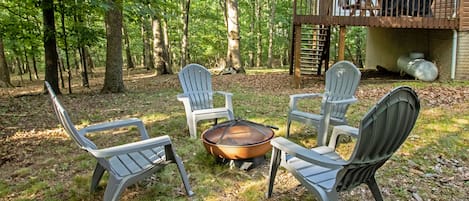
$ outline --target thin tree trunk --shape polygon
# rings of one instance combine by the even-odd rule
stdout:
[[[240,50],[240,29],[239,25],[238,6],[238,1],[236,0],[226,0],[227,15],[228,29],[228,44],[229,60],[231,60],[233,66],[232,67],[236,69],[237,72],[241,73],[245,73],[245,71],[243,67],[242,66]]]
[[[35,75],[35,79],[38,80],[39,80],[38,72],[37,67],[36,55],[35,54],[33,49],[32,57],[33,67]]]
[[[256,23],[257,39],[256,48],[257,46],[256,57],[256,67],[260,67],[262,64],[262,41],[261,22],[261,8],[262,0],[256,0],[256,11],[255,15],[257,20]]]
[[[123,79],[122,66],[123,68],[122,47],[122,25],[123,21],[122,10],[122,0],[108,0],[111,6],[109,10],[107,10],[105,15],[106,33],[107,44],[106,53],[106,67],[104,83],[103,90],[102,88],[101,92],[106,93],[110,92],[113,93],[117,93],[124,92],[125,90]]]
[[[54,13],[54,9],[53,0],[43,0],[41,5],[42,5],[43,18],[44,30],[44,39],[45,61],[45,67],[46,71],[45,76],[45,80],[49,82],[52,88],[56,94],[61,94],[58,84],[58,75],[57,62],[58,58],[56,46],[55,24]]]
[[[4,48],[3,39],[2,35],[0,33],[0,83],[0,87],[13,87],[12,83],[11,85],[10,73],[4,52]]]
[[[190,4],[190,0],[182,0],[181,4],[182,10],[181,8],[182,12],[183,33],[181,43],[181,68],[185,66],[186,66],[188,57],[188,36],[189,18]]]
[[[250,30],[250,34],[251,38],[250,39],[250,44],[253,40],[254,41],[255,36],[254,38],[255,25],[257,18],[256,20],[255,15],[256,11],[255,2],[251,1],[248,1],[250,6],[251,6],[252,11],[251,15]],[[254,66],[254,50],[253,48],[249,48],[249,66],[252,67]]]
[[[268,54],[268,61],[267,66],[268,68],[272,68],[273,58],[273,40],[274,34],[275,16],[275,9],[276,5],[275,0],[271,0],[270,4],[271,6],[271,10],[269,28],[269,35]]]
[[[127,68],[130,69],[134,69],[135,67],[135,65],[132,58],[130,46],[130,42],[129,35],[127,31],[127,28],[124,23],[123,25],[124,41],[126,57],[127,64]]]
[[[64,44],[64,48],[66,61],[68,78],[67,77],[68,85],[68,91],[70,95],[72,93],[71,84],[72,75],[70,67],[69,56],[68,52],[67,35],[65,25],[65,8],[63,2],[63,0],[59,0],[59,2],[61,9],[61,19],[62,35]],[[34,56],[33,59],[34,61]],[[36,69],[36,66],[35,67]]]
[[[23,47],[24,57],[25,61],[24,62],[26,68],[24,68],[28,71],[29,79],[31,82],[32,80],[32,74],[28,59],[27,52],[25,48],[26,47]]]
[[[154,68],[152,55],[151,50],[151,43],[150,39],[151,35],[152,35],[150,26],[151,26],[147,19],[143,18],[142,19],[142,28],[143,42],[144,50],[143,48],[144,60],[144,66],[145,66],[147,70],[153,69]]]

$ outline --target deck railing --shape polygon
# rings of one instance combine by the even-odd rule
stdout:
[[[457,29],[459,20],[459,6],[460,0],[294,0],[294,24],[304,24],[343,25],[373,26],[378,27],[413,28]]]

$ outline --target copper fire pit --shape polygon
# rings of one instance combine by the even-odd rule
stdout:
[[[248,159],[262,156],[271,149],[270,141],[274,136],[274,132],[271,128],[277,129],[277,128],[260,124],[245,120],[231,120],[216,125],[204,132],[201,136],[206,150],[211,154],[216,157],[233,160]]]

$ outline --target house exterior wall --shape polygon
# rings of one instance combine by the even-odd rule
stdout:
[[[403,55],[407,55],[411,52],[422,52],[427,60],[435,63],[439,71],[439,79],[449,79],[450,77],[452,34],[452,30],[439,30],[417,29],[400,29],[378,28],[370,28],[368,29],[366,53],[367,54],[365,63],[367,68],[374,69],[379,65],[391,71],[396,72],[400,71],[397,66],[397,59]]]

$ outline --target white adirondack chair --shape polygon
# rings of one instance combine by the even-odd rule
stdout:
[[[207,69],[198,64],[188,64],[177,74],[183,90],[183,94],[178,94],[177,99],[182,102],[183,102],[186,114],[187,124],[189,128],[190,136],[195,139],[197,135],[197,122],[200,120],[223,118],[227,118],[229,120],[233,120],[234,118],[232,103],[232,95],[233,94],[221,91],[212,91],[211,74]],[[225,107],[218,107],[214,108],[213,97],[216,94],[222,94],[225,98]]]
[[[276,138],[271,141],[273,148],[267,197],[271,197],[276,174],[279,165],[284,167],[290,172],[309,190],[320,200],[338,200],[338,192],[351,189],[361,184],[367,184],[376,200],[384,200],[375,179],[375,172],[386,162],[405,140],[415,125],[420,109],[420,102],[415,92],[410,87],[398,87],[383,97],[361,120],[359,129],[344,125],[335,127],[328,146],[321,146],[311,149],[307,149],[282,137]],[[339,135],[346,135],[356,137],[357,141],[352,154],[348,160],[344,160],[340,155],[335,152],[336,145]]]
[[[82,149],[90,153],[98,161],[92,177],[91,186],[91,192],[95,191],[105,171],[108,171],[109,177],[103,200],[108,201],[118,200],[121,194],[126,187],[154,174],[159,169],[170,163],[176,163],[187,194],[190,196],[194,195],[192,190],[183,164],[181,160],[176,154],[170,139],[167,135],[154,138],[149,138],[143,123],[140,119],[134,118],[124,120],[120,120],[93,125],[78,130],[72,122],[67,112],[59,101],[49,83],[44,82],[51,98],[56,115],[59,121],[69,135],[78,145]],[[128,127],[131,126],[136,126],[140,132],[142,140],[140,141],[107,148],[98,148],[90,139],[86,137],[87,133],[114,129],[122,127]]]
[[[356,68],[354,64],[348,61],[341,61],[336,63],[326,72],[325,85],[325,93],[319,93],[295,94],[290,96],[289,110],[287,122],[287,130],[286,137],[288,138],[290,134],[290,129],[292,121],[297,121],[307,125],[315,126],[318,131],[317,142],[318,146],[325,145],[327,137],[327,129],[330,124],[334,126],[341,125],[346,125],[347,121],[345,115],[350,104],[357,101],[354,95],[360,81],[361,75],[360,71]],[[298,106],[298,101],[305,99],[310,99],[312,98],[322,98],[321,109],[320,114],[315,114],[303,111]]]

